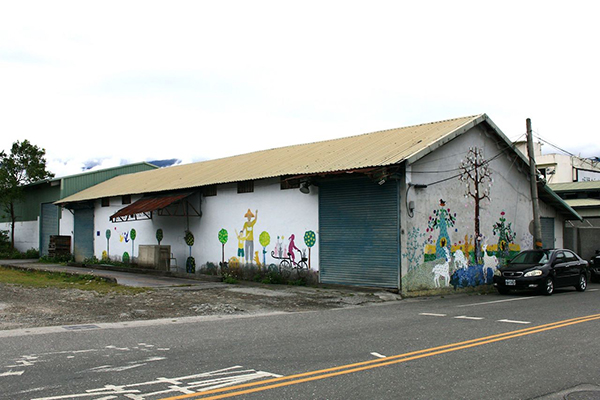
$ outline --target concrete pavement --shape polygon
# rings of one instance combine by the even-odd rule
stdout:
[[[128,272],[107,267],[100,266],[86,267],[79,267],[54,264],[41,263],[36,259],[28,260],[0,260],[0,265],[21,269],[30,269],[53,272],[63,272],[75,274],[89,274],[106,278],[124,286],[141,287],[150,287],[154,288],[180,286],[193,286],[197,289],[204,288],[226,287],[227,285],[220,282],[212,282],[178,277],[166,276],[144,273],[140,271],[136,271]]]

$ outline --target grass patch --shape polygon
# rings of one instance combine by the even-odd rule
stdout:
[[[101,294],[113,293],[124,294],[134,294],[147,291],[147,288],[131,287],[123,286],[106,280],[101,277],[90,275],[79,275],[60,272],[50,272],[30,270],[24,270],[8,268],[0,266],[0,283],[18,285],[26,287],[41,288],[75,289],[95,291]]]

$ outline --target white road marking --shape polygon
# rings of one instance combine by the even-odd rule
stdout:
[[[516,297],[518,298],[514,298],[499,300],[485,302],[477,303],[466,304],[457,306],[458,307],[468,307],[472,306],[485,305],[499,303],[515,301],[526,300],[530,300],[536,298],[534,297]]]
[[[9,376],[18,376],[22,375],[25,371],[23,370],[21,371],[10,371],[2,373],[0,373],[0,377]]]
[[[371,352],[370,354],[376,357],[381,358],[385,358],[387,357],[379,353],[375,352]]]
[[[457,316],[453,318],[455,319],[459,319],[474,320],[482,320],[485,319],[481,317],[477,317],[461,316]]]
[[[251,369],[243,370],[241,365],[204,373],[174,378],[167,378],[163,377],[150,381],[125,385],[112,385],[108,384],[100,388],[87,390],[81,393],[40,398],[33,400],[56,400],[82,398],[106,399],[105,400],[120,398],[118,395],[135,400],[155,399],[159,396],[171,396],[179,394],[191,394],[228,386],[240,384],[258,379],[283,377],[280,375]],[[105,396],[100,398],[96,396]]]
[[[419,315],[428,316],[444,317],[448,315],[444,314],[430,313],[429,313],[419,313]]]
[[[517,324],[529,324],[532,322],[524,321],[513,320],[505,319],[501,319],[503,320],[498,320],[498,322],[514,323]]]

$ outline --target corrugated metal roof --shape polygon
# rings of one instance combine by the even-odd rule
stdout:
[[[549,184],[552,190],[556,192],[577,191],[581,191],[600,190],[600,181],[585,181],[581,182],[575,182],[557,183]]]
[[[191,193],[180,193],[182,194],[170,195],[156,196],[144,197],[118,211],[109,218],[112,221],[118,218],[133,215],[155,211],[166,207],[177,201],[189,196]]]
[[[588,207],[600,207],[600,199],[593,199],[589,198],[587,199],[569,199],[565,200],[566,203],[573,208]]]
[[[484,114],[376,132],[338,139],[272,149],[212,160],[126,175],[119,176],[63,199],[59,203],[75,202],[131,194],[138,194],[185,189],[209,185],[261,179],[280,176],[327,173],[371,167],[379,167],[391,165],[407,160],[413,161],[425,155],[447,141],[465,132],[473,126],[489,118]]]

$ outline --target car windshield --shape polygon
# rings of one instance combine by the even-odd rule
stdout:
[[[539,250],[537,251],[529,251],[523,252],[519,254],[512,260],[511,259],[511,264],[541,264],[545,263],[549,260],[550,256],[550,252],[547,250]]]

